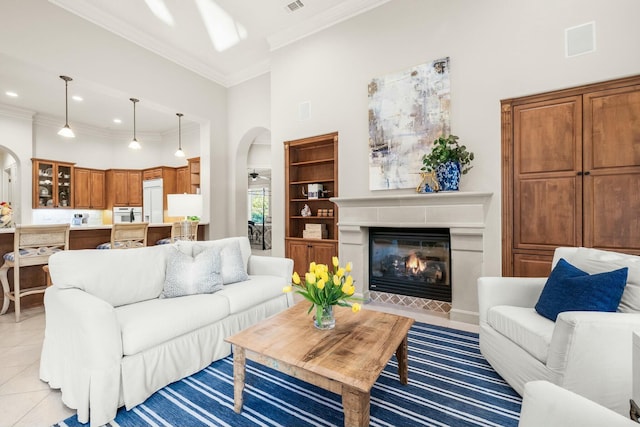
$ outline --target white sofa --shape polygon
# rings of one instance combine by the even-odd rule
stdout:
[[[283,293],[282,288],[290,282],[293,266],[291,259],[251,255],[248,238],[242,237],[203,242],[188,242],[125,250],[84,250],[60,252],[50,257],[49,266],[53,285],[45,292],[46,327],[41,359],[40,378],[54,388],[61,389],[64,404],[76,410],[80,423],[90,421],[92,426],[102,425],[114,419],[118,407],[124,405],[129,409],[145,400],[153,393],[166,385],[196,372],[231,353],[231,348],[224,338],[279,312],[293,304],[291,293]],[[167,262],[177,247],[184,253],[192,254],[195,245],[240,248],[243,266],[249,275],[247,280],[224,285],[222,290],[209,294],[200,294],[171,298],[158,298],[163,290]],[[222,262],[224,270],[225,257],[223,251]]]
[[[518,427],[629,427],[638,426],[638,424],[627,418],[572,392],[545,381],[533,381],[525,384],[521,414]]]
[[[480,327],[480,351],[493,367],[519,394],[523,395],[525,383],[535,380],[546,380],[572,391],[621,414],[628,413],[632,389],[632,332],[640,330],[640,257],[595,249],[562,247],[555,250],[553,265],[562,257],[571,264],[590,274],[613,270],[625,266],[629,268],[627,282],[617,313],[576,311],[560,313],[555,322],[539,315],[534,309],[547,278],[482,277],[478,279]]]

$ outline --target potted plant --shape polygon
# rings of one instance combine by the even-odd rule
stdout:
[[[425,172],[435,172],[437,180],[441,190],[448,191],[454,191],[458,190],[460,177],[461,174],[465,174],[472,168],[471,161],[474,160],[474,153],[468,151],[465,145],[460,145],[458,141],[459,137],[452,135],[438,137],[434,142],[432,151],[422,156],[423,167],[420,169]]]

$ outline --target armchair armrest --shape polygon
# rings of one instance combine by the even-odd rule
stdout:
[[[534,307],[539,297],[546,282],[546,278],[499,277],[498,277],[480,277],[477,282],[478,288],[478,295],[480,323],[486,322],[488,310],[493,306],[504,305],[523,307]]]
[[[597,402],[621,414],[628,412],[628,402],[632,395],[632,361],[633,331],[640,331],[640,314],[632,313],[617,313],[576,311],[559,313],[548,352],[547,366],[555,375],[554,382],[559,385]]]
[[[570,426],[593,427],[628,427],[637,425],[630,420],[602,406],[579,395],[546,381],[533,381],[525,384],[522,407],[520,416],[519,427],[565,427]]]

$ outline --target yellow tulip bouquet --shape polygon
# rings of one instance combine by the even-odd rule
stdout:
[[[361,301],[361,299],[353,296],[355,288],[351,274],[352,263],[348,262],[345,267],[340,267],[338,257],[332,257],[333,271],[331,275],[328,266],[324,264],[317,264],[313,261],[309,267],[309,271],[305,274],[303,282],[297,272],[292,273],[292,286],[287,286],[282,290],[289,293],[293,290],[312,303],[308,311],[309,314],[315,306],[317,312],[316,318],[319,319],[322,315],[322,310],[335,305],[346,307],[351,307],[352,312],[357,313],[361,308],[360,304],[352,301]]]

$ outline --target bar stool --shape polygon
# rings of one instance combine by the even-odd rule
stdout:
[[[170,238],[164,238],[157,241],[155,245],[161,245],[166,244],[173,243],[179,240],[184,240],[197,241],[197,232],[199,221],[189,221],[189,225],[188,230],[186,235],[185,233],[182,221],[180,221],[172,223],[171,234]]]
[[[142,223],[119,223],[113,224],[111,231],[111,238],[110,242],[103,243],[97,246],[97,249],[127,249],[139,247],[145,247],[147,244],[147,234],[149,223],[144,222]]]
[[[0,281],[3,287],[4,299],[0,315],[6,313],[9,307],[9,301],[14,301],[16,322],[20,322],[21,306],[21,298],[32,294],[45,293],[46,285],[30,288],[21,292],[20,279],[20,268],[23,267],[48,264],[48,259],[52,254],[61,250],[68,250],[69,244],[69,238],[70,224],[58,224],[56,225],[16,225],[14,236],[14,251],[3,255],[4,263],[0,269]],[[11,291],[8,279],[8,272],[9,268],[14,268],[14,290]]]

